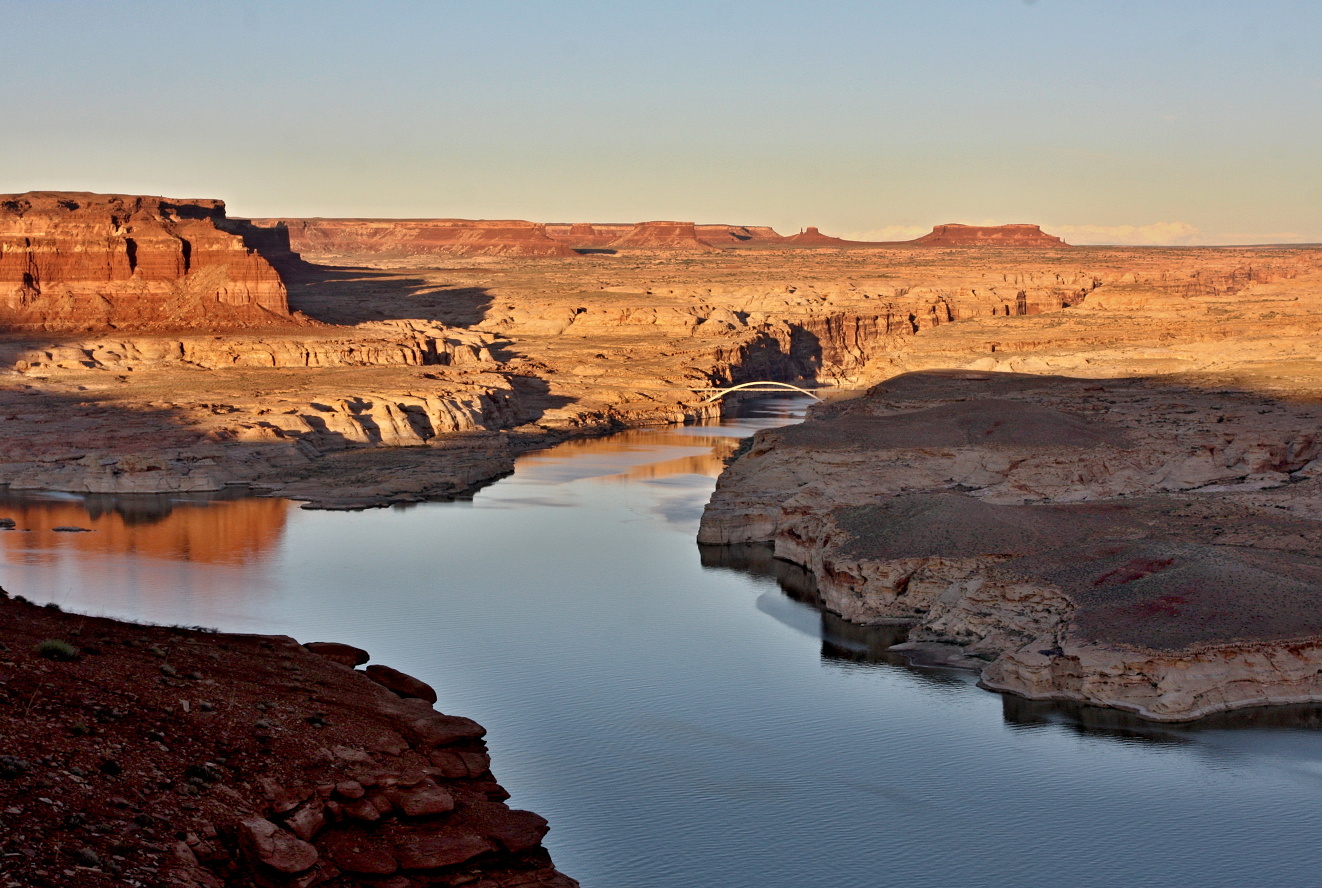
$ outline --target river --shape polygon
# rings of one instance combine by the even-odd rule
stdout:
[[[885,651],[888,634],[833,621],[780,590],[772,563],[757,552],[699,552],[693,536],[723,458],[741,436],[800,417],[802,401],[771,398],[721,425],[626,432],[524,456],[513,473],[466,500],[351,513],[301,510],[291,502],[269,500],[0,496],[0,516],[14,517],[20,529],[0,534],[0,581],[9,592],[83,613],[351,643],[437,687],[440,710],[472,717],[487,726],[497,779],[514,795],[509,804],[539,812],[553,825],[547,842],[558,867],[590,888],[802,888],[806,886],[1221,886],[1322,884],[1322,723],[1316,710],[1264,711],[1191,728],[1156,728],[1104,713],[1027,704],[977,689],[970,674],[909,668]]]

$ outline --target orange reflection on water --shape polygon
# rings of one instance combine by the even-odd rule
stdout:
[[[0,544],[9,560],[21,563],[47,563],[59,557],[59,550],[75,549],[85,555],[134,555],[168,560],[212,564],[241,564],[278,546],[284,531],[290,504],[285,500],[252,498],[193,502],[181,502],[159,497],[90,497],[86,499],[31,499],[12,495],[0,496],[0,517],[13,518],[18,528],[0,533]],[[56,532],[56,527],[80,527],[91,533]]]
[[[519,471],[542,473],[558,464],[572,462],[574,476],[616,481],[635,480],[653,480],[679,475],[719,476],[725,465],[725,459],[740,445],[738,438],[718,435],[680,434],[671,428],[634,430],[595,439],[577,439],[564,442],[547,450],[526,455],[519,459]],[[679,456],[667,456],[677,451],[692,451]]]

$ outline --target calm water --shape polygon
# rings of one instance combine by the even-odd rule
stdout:
[[[1322,885],[1322,735],[1315,712],[1271,712],[1196,730],[1149,729],[1098,712],[1069,713],[980,691],[969,675],[909,669],[886,660],[887,636],[823,617],[780,590],[776,572],[793,588],[797,580],[756,550],[699,552],[693,536],[724,454],[753,429],[792,421],[795,402],[781,401],[725,426],[634,432],[525,457],[514,474],[464,502],[352,513],[311,512],[274,500],[192,501],[8,497],[0,510],[28,530],[0,533],[0,582],[12,592],[84,612],[353,643],[438,688],[441,709],[474,717],[487,726],[497,775],[519,805],[550,818],[549,846],[559,867],[591,888],[730,886],[1213,886]],[[54,533],[64,524],[93,528],[93,533]]]

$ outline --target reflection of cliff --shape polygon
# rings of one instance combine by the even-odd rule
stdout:
[[[35,500],[0,494],[0,515],[14,519],[18,529],[0,534],[0,546],[12,554],[48,549],[55,543],[73,544],[83,553],[145,556],[169,560],[214,564],[241,564],[276,547],[282,538],[289,504],[284,500],[248,498],[225,501],[182,503],[162,497],[93,497],[86,500]],[[94,533],[55,533],[57,527],[85,527]]]
[[[609,481],[652,480],[679,475],[719,476],[725,465],[725,459],[738,445],[738,439],[721,436],[677,436],[673,430],[638,430],[614,434],[606,438],[570,440],[542,452],[525,455],[519,464],[525,469],[572,459],[574,477],[592,477]],[[689,448],[695,452],[677,456],[669,455]]]

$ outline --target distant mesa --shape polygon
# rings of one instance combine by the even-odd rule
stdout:
[[[712,251],[718,248],[698,237],[696,226],[693,222],[651,221],[637,224],[630,230],[611,242],[610,247],[614,249],[655,249],[699,251]]]
[[[727,247],[783,244],[788,240],[769,226],[698,225],[696,229],[697,235],[700,239],[714,246]]]
[[[817,227],[809,226],[798,234],[785,238],[785,243],[798,246],[840,246],[863,245],[863,242],[848,241],[840,238],[822,234]]]
[[[1068,246],[1061,238],[1044,233],[1038,225],[1028,224],[1011,224],[996,226],[976,226],[951,223],[935,226],[932,232],[908,243],[918,246],[937,246],[942,247],[971,246],[1042,247],[1053,247]]]
[[[288,324],[298,321],[288,308],[285,285],[272,262],[293,257],[282,232],[263,231],[247,221],[226,218],[224,201],[78,192],[29,192],[0,196],[0,330],[79,331],[126,329],[234,328]]]
[[[571,257],[576,255],[571,247],[548,236],[543,224],[520,220],[409,219],[322,219],[269,218],[254,220],[257,225],[287,230],[291,248],[308,258],[362,256],[399,260],[440,256],[488,256]]]
[[[1057,247],[1068,246],[1061,238],[1045,234],[1037,224],[1012,224],[997,226],[974,226],[955,223],[934,226],[932,233],[907,241],[877,242],[853,241],[822,234],[817,227],[809,227],[800,233],[783,239],[786,245],[809,247],[876,247],[880,246],[929,247],[968,247],[985,246],[1008,247]]]
[[[695,224],[679,222],[645,222],[635,223],[551,223],[546,226],[548,235],[578,250],[627,249],[700,249],[783,244],[786,239],[769,226],[747,226],[724,224]]]

